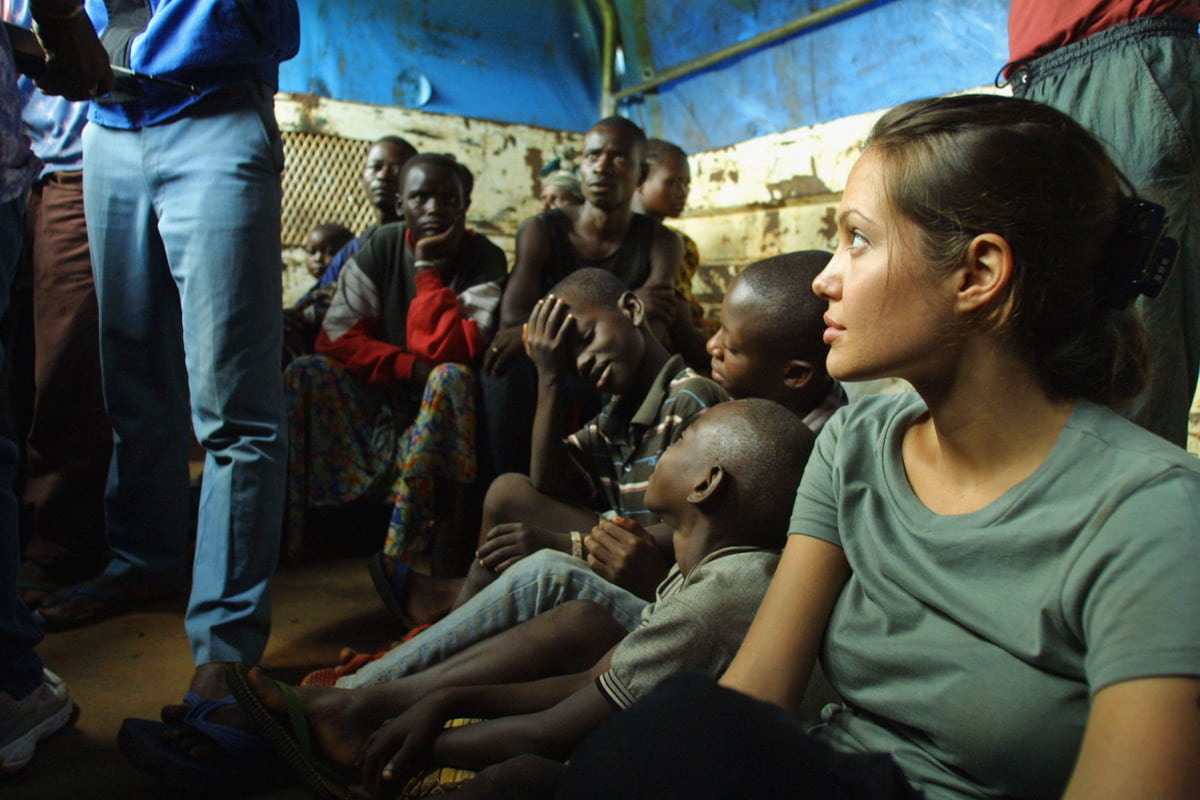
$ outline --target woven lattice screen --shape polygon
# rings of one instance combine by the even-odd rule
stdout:
[[[284,246],[301,246],[306,243],[308,234],[314,226],[327,222],[337,222],[357,233],[375,220],[374,213],[362,191],[360,178],[370,142],[343,138],[339,136],[283,131],[286,168],[283,177],[282,242]]]

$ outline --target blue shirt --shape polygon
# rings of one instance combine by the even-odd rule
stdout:
[[[116,104],[91,103],[90,120],[108,127],[134,129],[167,121],[211,93],[241,83],[256,81],[278,88],[278,64],[296,55],[299,45],[299,13],[295,0],[257,0],[253,4],[235,0],[147,0],[151,16],[146,28],[131,39],[126,65],[135,71],[196,85],[201,96],[146,82],[139,84],[146,96],[138,101]],[[100,35],[108,28],[109,19],[104,0],[85,0],[86,9]],[[113,62],[120,65],[126,57],[117,54]]]

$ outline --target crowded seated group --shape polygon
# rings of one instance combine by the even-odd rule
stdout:
[[[880,118],[848,180],[837,216],[837,250],[775,254],[744,267],[726,287],[716,328],[707,330],[690,286],[701,261],[694,241],[662,223],[683,213],[691,175],[685,152],[614,116],[586,131],[578,170],[549,173],[541,212],[520,224],[514,261],[467,222],[474,176],[454,155],[418,152],[397,136],[370,145],[362,181],[378,220],[359,235],[333,222],[314,228],[307,247],[313,287],[286,311],[282,378],[288,440],[283,552],[294,560],[338,530],[310,525],[314,512],[368,502],[389,506],[389,518],[364,532],[377,543],[361,574],[396,620],[391,645],[311,672],[297,687],[271,679],[259,665],[214,659],[196,672],[213,697],[194,690],[155,720],[126,719],[117,741],[133,765],[176,786],[235,796],[301,783],[318,796],[611,797],[714,796],[925,798],[1093,796],[1100,786],[1129,784],[1133,795],[1190,797],[1200,792],[1198,690],[1200,468],[1193,457],[1121,417],[1146,383],[1150,349],[1132,298],[1154,293],[1170,248],[1154,206],[1134,197],[1096,139],[1060,113],[1023,99],[970,95],[902,104]],[[117,584],[82,584],[37,598],[39,622],[50,631],[95,622],[142,600]],[[901,378],[913,391],[848,400],[843,382]],[[805,691],[819,685],[828,704],[814,716]]]
[[[1150,75],[1183,74],[1184,46],[1198,59],[1195,5],[1166,1],[1114,10],[1130,19],[1006,65],[1016,96],[962,94],[904,102],[881,114],[865,139],[838,201],[835,250],[771,254],[744,267],[725,288],[718,325],[708,324],[690,291],[701,258],[694,241],[663,224],[683,211],[691,175],[685,152],[615,115],[586,131],[577,169],[548,173],[539,213],[520,223],[513,262],[468,220],[475,175],[460,159],[388,136],[370,145],[362,179],[377,221],[360,234],[326,223],[310,237],[312,288],[290,308],[278,310],[281,143],[271,110],[279,63],[299,47],[296,5],[268,2],[239,9],[250,30],[169,4],[105,3],[106,45],[143,28],[165,70],[218,81],[188,99],[122,95],[86,9],[38,0],[29,5],[46,50],[44,84],[75,100],[115,94],[91,107],[81,168],[29,195],[35,215],[51,196],[85,216],[98,314],[88,340],[98,349],[112,450],[103,504],[107,566],[46,540],[18,559],[13,443],[1,438],[0,773],[24,767],[39,740],[68,724],[74,708],[65,685],[32,650],[43,633],[91,624],[177,592],[192,568],[186,627],[196,668],[183,701],[121,725],[116,744],[134,766],[178,791],[234,798],[300,784],[318,798],[744,798],[1200,798],[1200,464],[1157,428],[1197,373],[1165,340],[1194,331],[1186,317],[1164,335],[1154,301],[1194,302],[1196,216],[1170,184],[1131,181],[1113,161],[1120,154],[1072,116],[1029,97],[1083,61],[1113,83],[1131,66],[1105,71],[1114,46]],[[315,512],[365,503],[384,506],[360,580],[389,612],[389,646],[322,665],[293,686],[259,663],[270,628],[269,586],[280,558],[310,557],[319,538],[351,532],[311,525]],[[25,190],[40,166],[13,128],[12,57],[0,47],[3,271],[16,264]],[[1061,9],[1013,0],[1016,42]],[[192,434],[206,455],[193,516],[186,464]],[[849,385],[887,379],[908,389],[847,397]],[[1170,110],[1176,97],[1154,80],[1154,103]]]
[[[1013,98],[967,96],[900,105],[878,122],[840,202],[837,252],[796,252],[755,261],[730,282],[701,365],[685,351],[697,329],[677,277],[694,246],[660,222],[681,212],[688,179],[683,153],[615,117],[588,131],[580,167],[582,204],[547,199],[544,211],[522,224],[512,271],[497,248],[464,224],[469,192],[453,157],[413,154],[396,173],[398,221],[383,224],[342,263],[314,348],[285,367],[290,431],[287,545],[300,552],[306,511],[371,496],[393,506],[364,574],[398,622],[395,645],[314,672],[294,688],[251,664],[220,666],[230,696],[220,703],[168,706],[161,722],[127,720],[119,744],[133,763],[180,786],[202,781],[233,794],[300,782],[320,797],[382,796],[569,797],[747,796],[905,797],[1046,796],[1133,778],[1175,797],[1196,790],[1195,643],[1200,472],[1193,458],[1116,414],[1141,391],[1147,345],[1129,301],[1145,265],[1119,259],[1156,257],[1128,244],[1145,233],[1140,209],[1094,138],[1053,110]],[[459,569],[431,576],[419,558],[442,535],[468,543]],[[916,391],[847,400],[841,381],[901,377]],[[795,717],[820,658],[830,702],[820,717]],[[468,524],[436,525],[449,495],[480,505]]]

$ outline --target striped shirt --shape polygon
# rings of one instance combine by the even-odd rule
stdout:
[[[682,424],[696,413],[730,398],[721,386],[684,366],[682,356],[674,355],[662,368],[642,400],[624,395],[615,398],[580,430],[566,438],[569,455],[591,482],[591,501],[604,501],[609,509],[644,526],[660,522],[659,516],[645,509],[644,495],[647,482],[661,453],[682,434]]]

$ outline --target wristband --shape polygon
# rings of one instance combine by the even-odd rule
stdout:
[[[415,260],[414,263],[414,269],[420,270],[430,268],[434,268],[437,266],[435,262],[430,260]]]
[[[571,553],[572,557],[582,560],[584,558],[583,545],[583,534],[577,531],[573,531],[570,533],[571,541]]]

